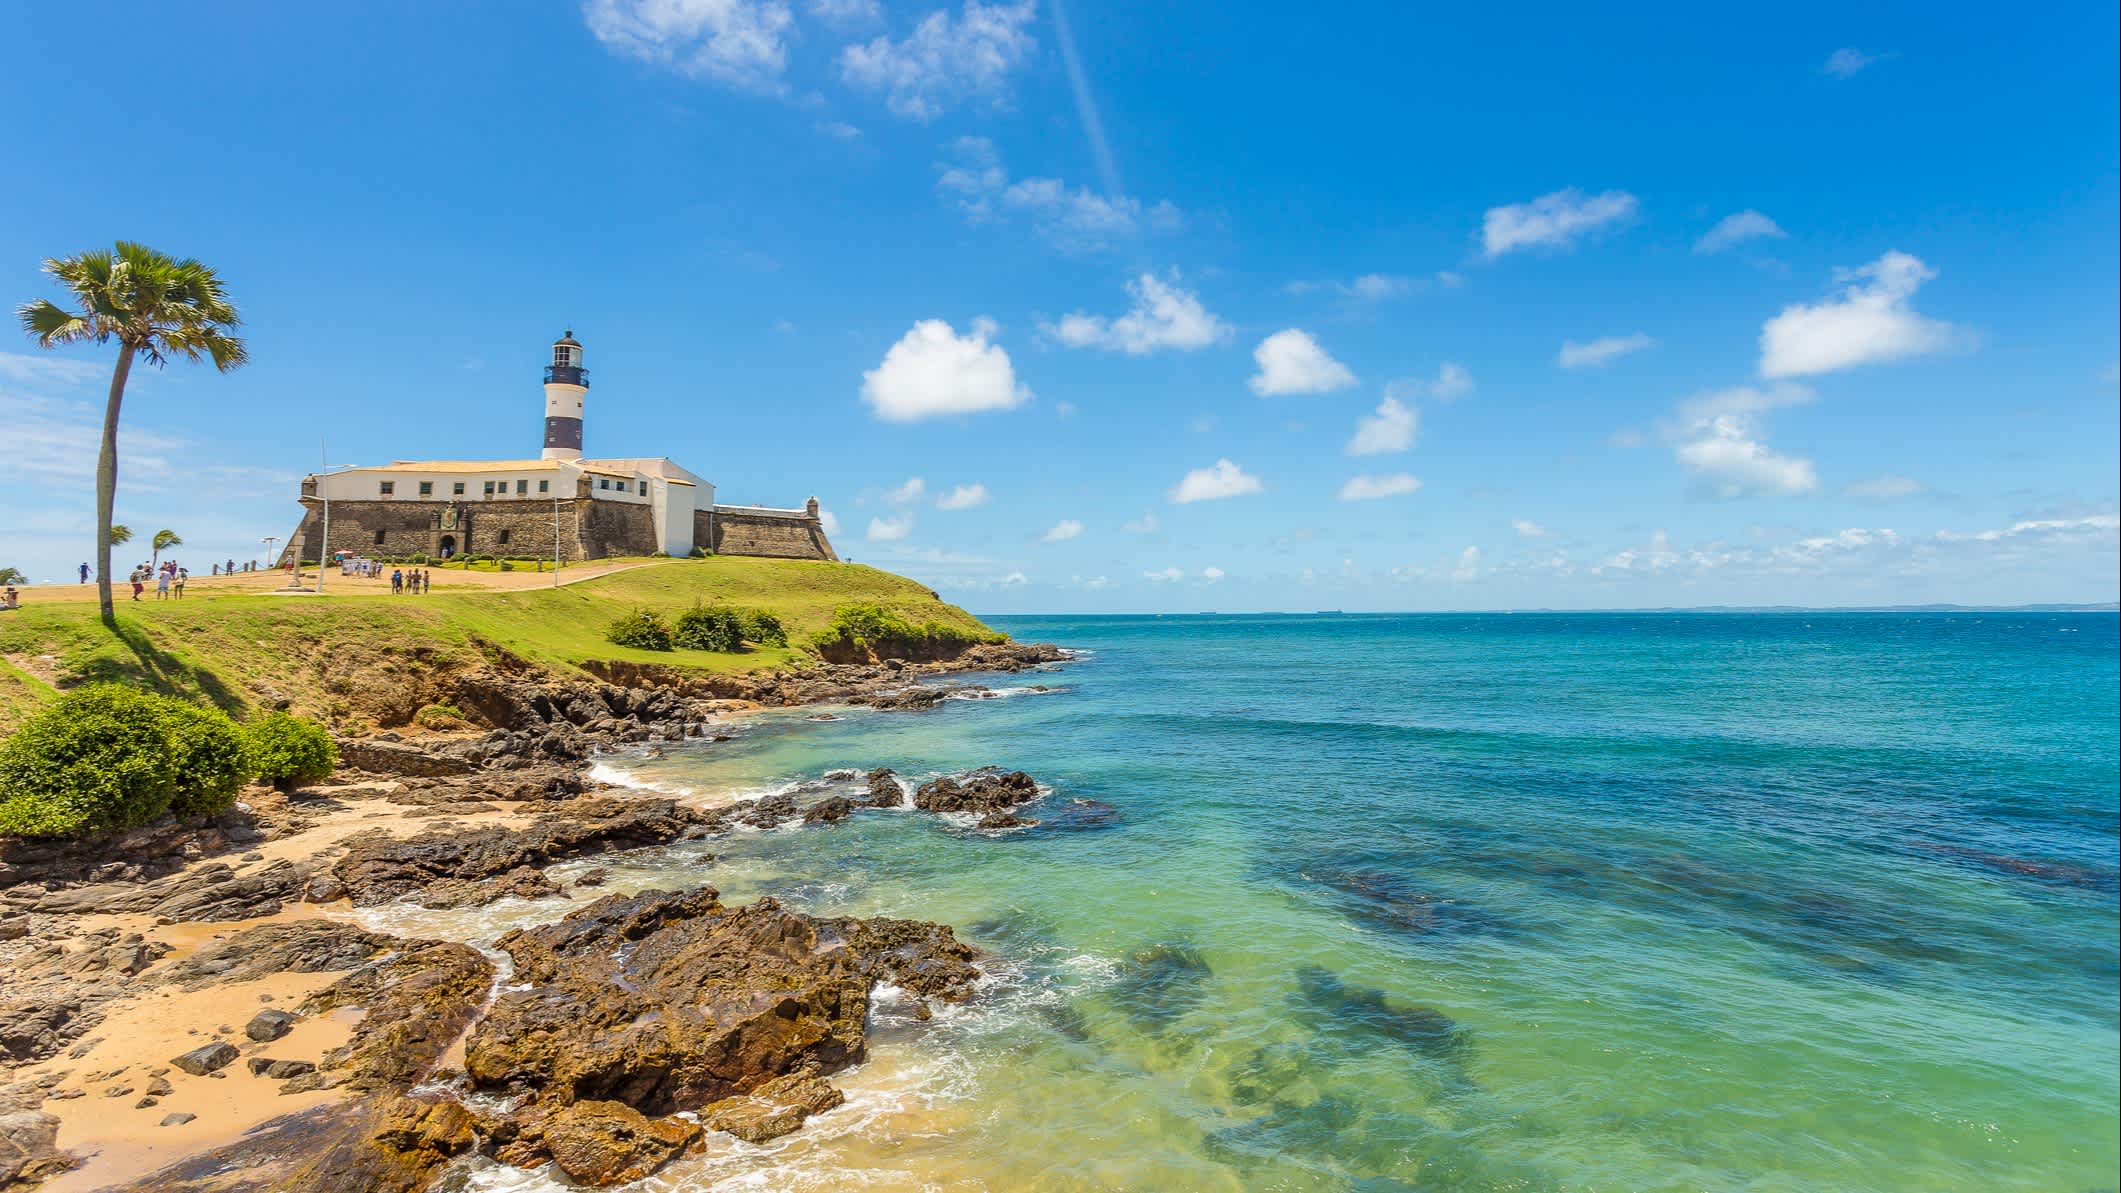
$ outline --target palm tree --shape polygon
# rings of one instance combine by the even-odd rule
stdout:
[[[47,348],[70,343],[118,341],[119,351],[108,394],[97,472],[97,571],[100,612],[105,624],[115,626],[111,581],[112,514],[117,474],[117,433],[124,390],[136,355],[159,368],[177,354],[195,362],[205,357],[224,373],[247,362],[247,351],[241,339],[227,333],[241,322],[215,270],[193,259],[175,259],[137,243],[120,241],[112,251],[90,250],[68,258],[46,259],[44,269],[70,291],[76,312],[42,299],[21,306],[18,313],[25,331]]]
[[[11,566],[0,567],[0,584],[14,585],[19,584],[25,585],[29,583],[28,577],[18,569]]]
[[[160,553],[173,547],[183,545],[183,540],[172,529],[157,530],[151,541],[152,551],[152,566],[158,566]]]
[[[133,533],[127,525],[112,523],[105,538],[111,547],[123,546],[131,540]]]

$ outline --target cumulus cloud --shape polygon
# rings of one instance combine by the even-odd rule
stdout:
[[[1760,374],[1770,378],[1810,375],[1941,351],[1951,346],[1962,334],[1950,324],[1925,318],[1910,307],[1914,293],[1937,274],[1915,256],[1891,250],[1869,265],[1837,272],[1836,281],[1844,284],[1839,296],[1814,305],[1791,304],[1762,326]]]
[[[1417,412],[1394,397],[1386,396],[1374,413],[1360,418],[1355,432],[1346,446],[1346,454],[1353,456],[1396,453],[1410,449],[1416,440],[1418,425]]]
[[[1174,566],[1168,566],[1162,569],[1143,572],[1144,578],[1153,582],[1176,582],[1182,580],[1185,574],[1182,570]]]
[[[1215,583],[1225,578],[1226,574],[1220,567],[1209,566],[1201,570],[1200,576],[1206,583]]]
[[[1230,498],[1263,492],[1264,486],[1257,477],[1246,473],[1231,460],[1222,457],[1212,467],[1190,470],[1169,493],[1169,500],[1179,504]]]
[[[1761,440],[1760,416],[1768,410],[1811,401],[1811,391],[1792,384],[1763,389],[1738,387],[1697,396],[1681,405],[1678,420],[1667,433],[1673,439],[1678,462],[1701,481],[1706,491],[1716,497],[1791,496],[1813,493],[1820,487],[1814,464],[1808,460],[1776,453]]]
[[[1259,396],[1324,393],[1354,385],[1357,379],[1349,369],[1331,356],[1305,331],[1291,327],[1268,336],[1255,348],[1254,357],[1260,371],[1249,380],[1250,387]]]
[[[1757,211],[1748,209],[1724,217],[1697,241],[1693,251],[1698,254],[1716,254],[1745,241],[1763,238],[1783,238],[1788,235],[1773,219]]]
[[[884,494],[884,500],[892,505],[914,505],[923,499],[927,487],[923,478],[916,476],[909,479]]]
[[[836,536],[839,532],[841,525],[835,514],[831,510],[821,507],[819,513],[821,527],[828,536]]]
[[[1127,313],[1113,319],[1079,312],[1064,316],[1059,322],[1042,327],[1049,336],[1070,347],[1102,349],[1140,356],[1162,349],[1193,350],[1207,347],[1229,338],[1232,328],[1206,309],[1196,294],[1178,287],[1175,274],[1169,281],[1145,272],[1125,285],[1134,302]]]
[[[938,509],[948,511],[957,511],[975,508],[986,504],[989,499],[989,494],[984,484],[976,483],[968,485],[959,485],[937,498],[935,504]]]
[[[921,320],[889,350],[877,368],[863,373],[862,399],[885,421],[906,422],[941,416],[1010,409],[1030,399],[1030,390],[1017,381],[1007,351],[990,341],[998,329],[990,319],[976,319],[967,334],[961,336],[944,320]]]
[[[1081,521],[1072,519],[1063,519],[1042,534],[1042,541],[1049,543],[1068,541],[1080,537],[1084,529],[1084,525]]]
[[[1889,53],[1869,54],[1852,47],[1844,47],[1833,52],[1820,68],[1822,73],[1841,79],[1850,78],[1867,67],[1890,57]]]
[[[1374,500],[1413,493],[1421,487],[1422,482],[1415,476],[1402,472],[1388,475],[1357,475],[1346,481],[1337,494],[1340,501]]]
[[[897,41],[882,35],[866,43],[847,46],[840,55],[841,76],[850,85],[884,94],[888,108],[901,116],[924,121],[933,120],[960,101],[976,98],[998,101],[1006,96],[1009,75],[1037,48],[1028,28],[1036,12],[1032,0],[1017,4],[987,4],[967,0],[958,18],[940,9],[923,18],[910,35]]]
[[[1519,537],[1528,538],[1538,538],[1549,537],[1552,532],[1543,526],[1530,520],[1521,518],[1512,520],[1511,525],[1513,530]]]
[[[848,28],[878,23],[883,16],[880,0],[808,0],[806,7],[810,14],[829,25],[840,28]]]
[[[1895,500],[1921,495],[1925,490],[1925,485],[1913,478],[1892,474],[1888,474],[1847,485],[1843,490],[1844,496],[1868,500]]]
[[[1466,583],[1477,579],[1481,573],[1482,553],[1478,546],[1468,546],[1461,552],[1451,575],[1452,581],[1460,583]]]
[[[1461,363],[1444,362],[1434,380],[1414,378],[1398,379],[1386,384],[1387,397],[1409,399],[1424,398],[1448,403],[1469,395],[1475,391],[1475,383],[1469,371]]]
[[[1173,233],[1184,227],[1184,215],[1165,199],[1149,204],[1131,196],[1099,192],[1055,178],[1035,177],[1012,180],[990,139],[968,135],[953,142],[950,160],[938,164],[938,189],[973,223],[999,221],[1011,216],[1027,219],[1037,232],[1056,247],[1067,252],[1092,252],[1137,238],[1143,233]]]
[[[1565,341],[1558,356],[1558,363],[1562,368],[1571,369],[1602,366],[1622,356],[1646,349],[1654,345],[1654,338],[1639,332],[1630,335],[1602,337],[1588,342]]]
[[[786,0],[588,0],[583,6],[584,21],[597,40],[614,52],[695,77],[710,78],[742,89],[777,94],[785,90],[783,79],[793,18]]]
[[[1634,195],[1613,189],[1591,196],[1575,188],[1566,188],[1527,202],[1490,208],[1484,215],[1482,236],[1485,255],[1491,259],[1519,249],[1539,247],[1565,248],[1600,227],[1635,216],[1639,205]]]
[[[915,519],[911,513],[898,515],[872,518],[868,526],[866,536],[869,541],[882,542],[898,541],[908,536],[914,527]]]
[[[0,378],[25,383],[41,383],[70,386],[108,375],[110,370],[108,365],[48,355],[37,355],[0,352]]]
[[[1122,525],[1123,531],[1136,534],[1148,534],[1156,532],[1160,527],[1160,521],[1153,512],[1145,510],[1140,517],[1128,521]]]

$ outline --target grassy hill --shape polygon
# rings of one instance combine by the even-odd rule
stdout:
[[[241,716],[259,706],[280,704],[345,725],[431,699],[448,674],[467,668],[537,666],[563,673],[580,673],[585,662],[622,661],[722,672],[799,667],[816,661],[801,645],[847,604],[875,604],[917,623],[935,622],[981,632],[987,627],[913,581],[863,565],[723,557],[701,560],[658,560],[558,588],[438,591],[417,598],[372,595],[279,596],[196,587],[185,600],[135,604],[121,600],[116,634],[100,624],[93,602],[34,603],[0,616],[0,733],[9,730],[56,689],[97,680],[118,680],[211,702]],[[644,651],[615,646],[603,640],[604,626],[629,609],[647,608],[672,616],[699,603],[763,608],[781,619],[792,645],[731,654]]]

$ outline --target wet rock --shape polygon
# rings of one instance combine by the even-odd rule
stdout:
[[[945,776],[921,785],[914,794],[914,807],[933,812],[967,812],[990,813],[1005,810],[1039,798],[1036,781],[1022,771],[1002,772],[992,768],[966,774],[961,778]]]
[[[893,771],[885,768],[878,768],[867,773],[867,797],[857,802],[866,807],[895,808],[903,805],[906,793],[903,785]]]
[[[232,1045],[219,1041],[199,1047],[171,1059],[171,1063],[177,1068],[194,1076],[202,1076],[217,1071],[237,1059],[238,1052]]]
[[[893,692],[879,693],[869,697],[864,701],[868,706],[879,709],[915,709],[932,708],[944,702],[950,696],[950,689],[938,687],[912,687]]]
[[[845,1103],[844,1093],[812,1073],[801,1071],[760,1084],[750,1094],[716,1101],[699,1113],[700,1124],[707,1129],[726,1132],[752,1143],[762,1143],[797,1130],[807,1118]]]
[[[792,792],[780,792],[748,803],[742,806],[736,818],[741,823],[760,829],[770,829],[795,818],[799,812]]]
[[[413,901],[422,907],[441,910],[481,906],[507,896],[535,899],[561,894],[561,888],[541,872],[528,866],[520,866],[497,878],[481,880],[459,879],[443,879],[431,884],[413,896]]]
[[[596,867],[582,873],[573,884],[578,888],[589,888],[600,887],[608,880],[610,872],[606,867]]]
[[[998,830],[1036,826],[1041,822],[1034,819],[1025,819],[1007,811],[998,811],[987,815],[977,822],[976,827],[982,830]]]
[[[340,1125],[327,1150],[286,1180],[267,1187],[292,1193],[405,1193],[426,1188],[434,1171],[450,1159],[473,1149],[477,1143],[474,1115],[456,1101],[427,1102],[403,1096],[390,1096]]]
[[[246,1024],[244,1031],[250,1039],[260,1042],[269,1042],[277,1040],[286,1035],[297,1021],[296,1017],[284,1011],[274,1009],[261,1011]]]
[[[376,832],[348,839],[345,854],[332,868],[357,906],[372,906],[415,893],[443,879],[479,880],[584,854],[638,848],[673,841],[703,822],[701,817],[671,800],[598,799],[576,802],[567,813],[543,816],[520,830],[490,825],[458,830],[433,830],[411,838],[393,838]]]
[[[301,892],[301,901],[311,903],[335,902],[346,897],[347,893],[345,886],[334,876],[327,873],[311,876]]]
[[[803,813],[803,821],[806,825],[813,824],[834,822],[845,819],[856,808],[854,802],[846,797],[832,796],[813,805]]]
[[[582,1101],[556,1111],[543,1126],[543,1142],[554,1163],[573,1180],[598,1187],[638,1180],[656,1171],[678,1155],[701,1131],[697,1125],[673,1118],[651,1120],[623,1102]]]
[[[322,1014],[349,1006],[366,1010],[347,1043],[325,1055],[321,1067],[344,1072],[343,1084],[355,1090],[406,1089],[426,1076],[442,1054],[474,1018],[493,980],[493,967],[478,951],[458,942],[396,941],[398,949],[375,963],[360,968],[311,997],[302,1007],[307,1014]]]

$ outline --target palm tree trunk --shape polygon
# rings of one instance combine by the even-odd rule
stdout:
[[[105,625],[115,628],[111,573],[111,531],[117,470],[117,434],[123,395],[136,349],[132,344],[123,344],[117,361],[109,391],[97,472],[97,569],[100,616]]]

